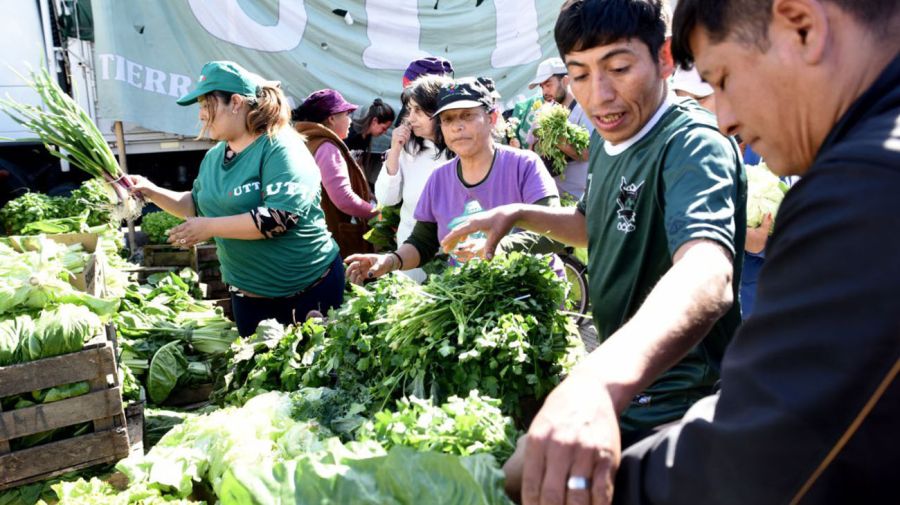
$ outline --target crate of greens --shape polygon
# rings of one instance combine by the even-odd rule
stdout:
[[[113,345],[102,336],[103,328],[99,318],[83,306],[63,304],[34,318],[24,315],[0,322],[0,490],[50,478],[87,467],[116,461],[129,455],[129,442]]]
[[[152,267],[169,266],[192,266],[195,262],[195,253],[193,249],[187,250],[168,245],[168,233],[170,229],[185,221],[163,211],[149,213],[143,216],[141,223],[141,230],[147,235],[149,243],[144,249],[144,265]]]

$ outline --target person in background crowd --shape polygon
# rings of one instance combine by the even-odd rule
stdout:
[[[391,127],[396,116],[392,107],[377,97],[370,106],[364,110],[357,110],[358,117],[351,119],[351,132],[345,140],[345,144],[364,173],[371,189],[373,189],[382,152],[372,153],[372,141],[386,133]]]
[[[388,104],[383,102],[380,98],[376,98],[366,110],[362,116],[357,119],[351,121],[351,130],[344,144],[352,151],[369,151],[372,139],[383,135],[391,126],[396,116],[392,107]]]
[[[309,311],[323,312],[342,303],[344,274],[337,246],[324,225],[320,206],[320,176],[314,160],[300,137],[290,126],[287,100],[277,83],[264,81],[232,61],[216,61],[205,64],[195,88],[176,102],[181,106],[200,102],[199,118],[203,125],[201,133],[219,141],[204,157],[191,192],[177,192],[160,188],[142,176],[129,176],[137,192],[170,214],[187,218],[186,222],[170,230],[170,243],[186,248],[213,238],[216,242],[223,280],[230,286],[235,321],[242,336],[252,335],[261,320],[274,318],[285,325],[303,321]]]
[[[600,346],[584,359],[549,396],[529,429],[521,449],[507,464],[509,486],[516,491],[523,471],[522,498],[530,504],[586,501],[598,456],[615,456],[625,446],[680,418],[692,404],[715,390],[724,349],[741,322],[738,295],[746,217],[746,180],[735,140],[719,132],[713,115],[691,100],[678,100],[666,85],[674,68],[667,40],[667,15],[660,0],[569,0],[564,4],[555,28],[555,40],[569,71],[574,95],[591,119],[599,135],[591,148],[587,193],[576,208],[553,208],[519,205],[496,208],[471,218],[444,238],[443,247],[451,250],[460,238],[479,231],[487,233],[486,252],[513,226],[544,233],[569,244],[588,248],[588,283]]]
[[[671,80],[671,85],[673,90],[677,96],[692,98],[705,108],[714,114],[716,113],[714,90],[710,85],[702,80],[696,69],[686,70],[678,67],[675,71]]]
[[[448,161],[450,156],[437,125],[435,114],[438,108],[438,96],[442,87],[453,82],[449,77],[426,75],[414,80],[403,92],[403,104],[408,113],[406,122],[393,130],[391,148],[388,152],[380,174],[375,183],[375,195],[379,204],[389,206],[402,202],[399,225],[396,238],[398,244],[404,243],[412,233],[415,222],[414,213],[427,180],[435,169]],[[420,268],[403,271],[408,276],[420,283],[425,280],[425,272]]]
[[[594,127],[590,120],[576,100],[570,88],[570,80],[567,68],[561,58],[556,57],[545,60],[539,64],[535,77],[528,86],[530,90],[540,85],[544,102],[554,102],[567,107],[570,111],[568,122],[584,127],[591,136],[594,131]],[[587,182],[589,147],[582,152],[576,152],[573,147],[566,142],[562,142],[559,147],[569,160],[564,174],[554,177],[559,191],[571,194],[576,200],[581,199],[584,194]]]
[[[442,135],[448,147],[458,156],[434,171],[425,184],[414,213],[415,222],[411,234],[395,252],[379,255],[375,254],[355,255],[346,258],[348,279],[356,283],[381,276],[391,271],[413,269],[427,262],[439,252],[441,240],[455,224],[470,215],[505,204],[516,202],[559,206],[558,193],[548,172],[535,153],[494,143],[492,136],[497,113],[491,92],[477,79],[461,79],[441,85],[434,117],[438,118]],[[534,252],[546,252],[555,246],[532,232],[513,235],[504,246],[509,250],[522,250]],[[472,258],[472,246],[468,245],[452,252],[460,262]]]
[[[404,90],[414,81],[421,76],[426,75],[432,75],[443,76],[452,78],[454,74],[454,70],[452,64],[449,60],[439,57],[425,57],[411,62],[408,66],[402,78],[402,86]],[[402,106],[395,123],[395,127],[401,125],[406,116],[407,112]]]
[[[312,93],[292,112],[296,130],[305,136],[307,146],[314,155],[321,173],[323,189],[322,205],[328,227],[338,244],[342,255],[346,257],[353,254],[371,252],[374,248],[362,237],[368,230],[368,220],[378,214],[377,208],[371,201],[369,186],[364,173],[350,153],[343,141],[350,133],[350,113],[358,107],[346,101],[338,91],[331,89],[323,89]]]

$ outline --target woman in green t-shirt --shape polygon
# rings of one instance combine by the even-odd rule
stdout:
[[[278,83],[265,81],[231,61],[208,62],[202,70],[195,89],[177,101],[181,106],[200,102],[199,120],[204,124],[201,133],[220,142],[206,153],[191,192],[176,192],[161,188],[141,176],[131,176],[135,190],[169,213],[187,218],[186,222],[169,231],[169,242],[185,249],[213,238],[216,242],[223,280],[229,285],[235,320],[242,337],[252,334],[261,320],[273,318],[284,324],[302,321],[310,310],[325,311],[342,303],[344,274],[337,246],[327,229],[320,203],[320,177],[318,169],[301,136],[290,127],[290,109]]]

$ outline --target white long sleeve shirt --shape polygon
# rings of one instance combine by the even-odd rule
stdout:
[[[428,179],[434,170],[448,161],[447,155],[439,156],[436,160],[437,149],[433,142],[424,139],[423,148],[416,154],[411,154],[404,149],[399,156],[399,171],[394,175],[390,175],[384,164],[375,184],[375,195],[379,204],[386,206],[395,205],[401,201],[400,220],[396,237],[398,245],[402,244],[411,234],[415,224],[414,213],[420,197]],[[422,282],[425,276],[420,268],[407,272],[415,280]]]

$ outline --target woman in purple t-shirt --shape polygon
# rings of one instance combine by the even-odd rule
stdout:
[[[416,221],[412,234],[396,251],[385,254],[358,254],[346,258],[347,274],[352,282],[359,283],[368,278],[375,278],[394,270],[408,270],[425,263],[436,255],[440,247],[440,240],[455,226],[473,213],[511,203],[558,205],[559,198],[555,183],[539,158],[533,153],[493,143],[492,132],[498,116],[491,93],[476,79],[461,79],[443,86],[438,97],[438,108],[435,115],[439,120],[441,131],[449,149],[456,153],[457,157],[435,170],[426,184],[414,214]],[[537,252],[551,252],[556,248],[554,243],[528,231],[508,237],[504,250],[516,249]],[[476,241],[469,241],[452,253],[459,259],[468,260],[480,251]]]

